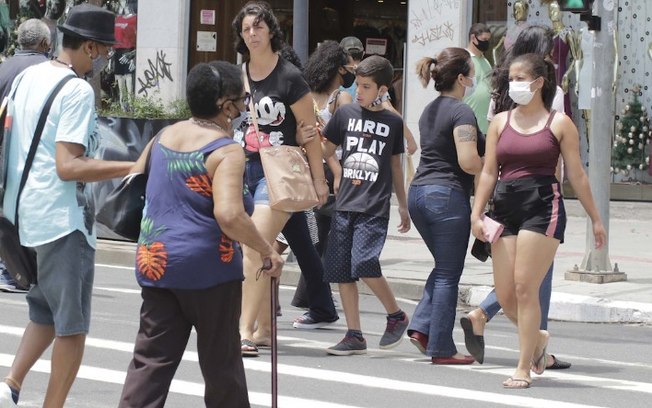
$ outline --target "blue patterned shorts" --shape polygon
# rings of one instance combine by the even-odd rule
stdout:
[[[379,258],[386,239],[389,219],[361,213],[336,211],[332,217],[331,228],[325,258],[325,268],[324,281],[332,283],[349,283],[354,282],[361,278],[380,278],[382,274]]]

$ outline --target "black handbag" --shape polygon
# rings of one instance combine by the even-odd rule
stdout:
[[[482,241],[476,238],[473,243],[471,251],[471,255],[482,262],[485,262],[491,255],[491,242],[486,241]],[[491,211],[484,213],[488,217],[494,217]],[[493,202],[490,202],[490,207],[493,207]]]
[[[61,80],[53,90],[45,103],[35,130],[23,170],[16,199],[14,223],[5,217],[4,212],[0,218],[0,257],[4,262],[9,273],[16,282],[19,288],[26,289],[37,282],[37,259],[35,249],[21,245],[19,234],[19,207],[20,197],[27,180],[40,141],[47,117],[54,99],[64,85],[75,76],[70,75]],[[4,133],[1,143],[5,158],[9,142],[9,137],[5,138]],[[3,186],[5,181],[3,172]]]
[[[474,257],[484,263],[491,255],[491,243],[482,241],[476,238],[474,241],[471,251],[471,253]]]
[[[115,233],[133,241],[137,241],[140,233],[140,227],[143,211],[145,204],[145,196],[148,177],[152,146],[158,141],[158,135],[148,150],[144,173],[135,173],[125,176],[120,183],[107,197],[102,207],[96,216],[96,220],[109,228]]]

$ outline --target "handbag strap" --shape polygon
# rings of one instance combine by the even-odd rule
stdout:
[[[158,142],[160,137],[160,133],[158,133],[154,138],[153,142],[152,143],[149,148],[146,158],[144,173],[145,175],[149,175],[151,156],[154,145]]]
[[[251,96],[249,104],[250,116],[252,119],[256,135],[256,139],[258,143],[258,148],[260,148],[260,136],[256,110],[255,111],[254,104],[253,95],[251,91],[247,71],[247,63],[243,63],[242,67],[243,75],[243,80],[245,89]]]
[[[69,75],[65,77],[56,85],[45,103],[35,130],[23,170],[16,199],[16,203],[14,225],[19,232],[18,219],[20,197],[27,180],[38,146],[40,142],[47,117],[49,114],[53,101],[64,85],[76,75]]]

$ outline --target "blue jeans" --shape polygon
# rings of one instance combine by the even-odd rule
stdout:
[[[435,265],[426,282],[422,299],[417,306],[408,330],[420,332],[428,336],[427,355],[434,357],[451,357],[457,353],[452,334],[455,321],[459,281],[463,270],[470,232],[470,209],[469,196],[463,191],[444,186],[432,185],[411,185],[408,195],[408,208],[412,221],[434,258]]]
[[[252,196],[254,201],[254,204],[269,205],[269,194],[263,168],[260,159],[247,159],[245,166],[244,182]]]
[[[552,286],[552,279],[554,262],[550,267],[541,284],[539,293],[539,297],[541,312],[541,317],[540,330],[547,330],[548,316],[549,311]],[[482,309],[487,317],[487,321],[491,320],[501,309],[501,307],[498,301],[494,288],[481,303],[479,307]]]

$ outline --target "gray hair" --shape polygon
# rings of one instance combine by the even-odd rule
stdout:
[[[46,40],[50,44],[50,29],[43,21],[33,18],[25,21],[18,27],[17,34],[17,41],[21,49],[34,49],[40,45],[43,40]]]

